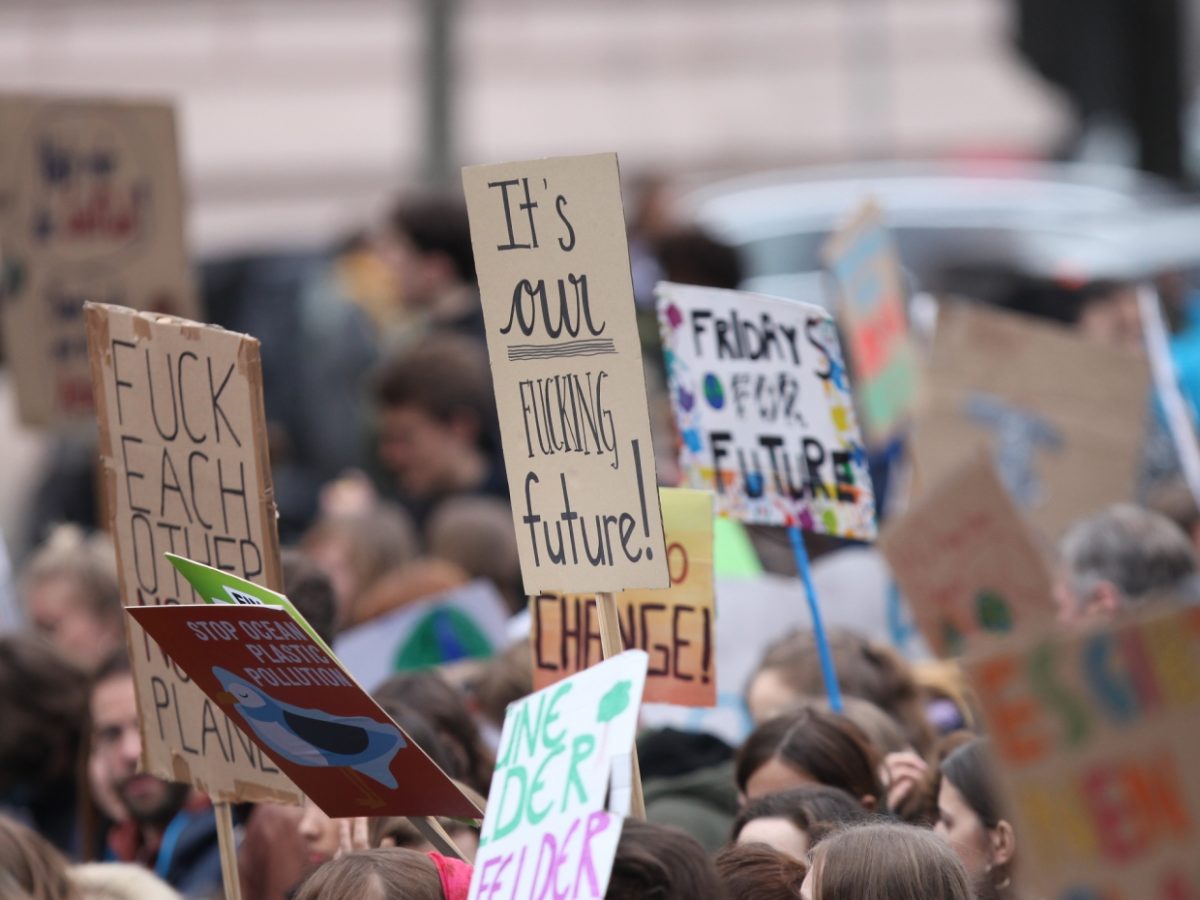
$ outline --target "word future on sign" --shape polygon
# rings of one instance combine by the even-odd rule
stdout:
[[[463,174],[521,564],[526,594],[548,589],[574,592],[667,587],[669,580],[634,302],[615,154],[465,168]]]
[[[32,425],[65,425],[88,421],[93,417],[93,398],[83,314],[84,301],[100,302],[194,318],[199,316],[199,303],[186,252],[183,224],[183,204],[173,109],[163,104],[118,102],[61,97],[0,96],[0,307],[5,359],[12,368],[21,420]]]
[[[718,512],[752,523],[797,526],[805,530],[868,541],[875,536],[874,498],[834,322],[825,311],[812,305],[742,292],[662,283],[657,288],[659,316],[672,402],[682,438],[680,462],[689,486],[715,490]]]
[[[645,650],[650,655],[645,701],[686,706],[709,707],[716,705],[715,614],[713,567],[713,499],[710,491],[662,488],[660,492],[672,586],[666,589],[626,591],[617,596],[623,646]],[[541,689],[602,659],[602,651],[596,597],[543,593],[529,598],[534,687]]]
[[[280,586],[278,545],[265,427],[258,342],[250,337],[178,319],[88,303],[85,312],[99,427],[104,492],[117,552],[121,595],[127,607],[200,602],[201,598],[164,554],[172,552],[270,587]],[[300,802],[300,793],[149,638],[132,622],[128,636],[143,731],[144,766],[150,774],[194,784],[218,801],[273,800]]]
[[[546,896],[604,898],[630,794],[631,754],[647,668],[647,656],[643,651],[629,650],[511,705],[506,714],[469,894],[471,900],[519,900]],[[605,809],[605,795],[611,784],[610,812]]]

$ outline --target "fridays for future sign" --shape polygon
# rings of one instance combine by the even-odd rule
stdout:
[[[669,579],[627,245],[616,155],[605,154],[465,168],[463,176],[525,593],[547,590],[581,592],[668,587]]]
[[[469,894],[471,900],[556,897],[604,898],[630,796],[631,754],[649,659],[644,651],[629,650],[510,705],[506,714]],[[607,810],[605,806],[606,791],[611,794]]]
[[[796,526],[809,531],[868,541],[875,536],[875,503],[846,370],[832,317],[817,306],[745,292],[663,283],[656,290],[670,394],[682,441],[679,460],[688,486],[714,490],[718,512],[750,523]]]

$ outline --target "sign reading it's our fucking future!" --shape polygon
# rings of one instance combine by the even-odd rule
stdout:
[[[579,592],[668,587],[669,576],[635,313],[616,156],[605,154],[465,168],[463,176],[525,591],[532,595],[544,590]]]

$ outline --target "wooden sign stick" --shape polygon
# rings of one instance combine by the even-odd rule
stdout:
[[[440,823],[437,818],[413,816],[408,818],[410,822],[433,847],[438,852],[446,856],[456,858],[468,863],[474,862],[457,845]]]
[[[237,850],[233,827],[231,807],[228,802],[217,802],[214,807],[218,836],[220,860],[226,900],[241,900],[240,886],[237,863]]]
[[[625,650],[619,626],[619,614],[615,596],[612,592],[598,592],[597,597],[597,610],[601,635],[602,652],[605,659],[618,655]],[[636,743],[631,752],[632,773],[631,782],[632,795],[630,809],[630,817],[644,821],[646,817],[644,796],[637,753]]]

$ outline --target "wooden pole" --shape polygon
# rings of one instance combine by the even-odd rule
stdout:
[[[226,900],[241,900],[240,886],[237,863],[237,849],[234,833],[231,807],[228,802],[217,802],[214,806],[218,836],[220,859]]]
[[[603,656],[607,659],[619,654],[625,650],[619,627],[619,613],[614,594],[610,592],[599,592],[597,596],[597,607]],[[631,749],[631,785],[632,793],[630,811],[630,817],[645,821],[646,816],[644,796],[636,747],[636,743]]]
[[[457,845],[436,818],[412,816],[409,820],[433,847],[444,856],[456,858],[468,863],[473,862]]]

